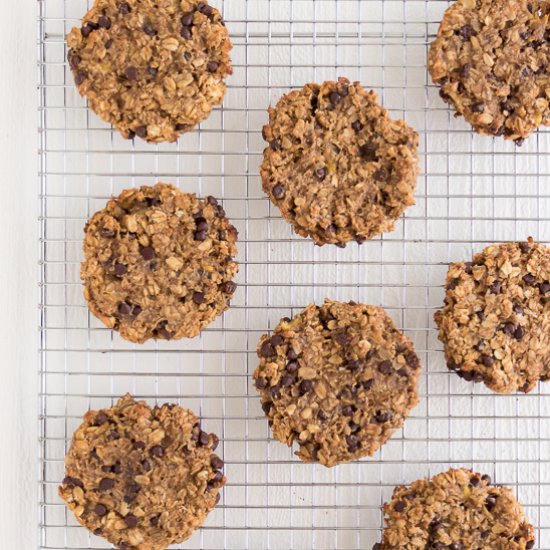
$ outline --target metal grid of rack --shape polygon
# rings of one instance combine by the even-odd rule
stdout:
[[[79,527],[56,494],[63,473],[63,458],[72,433],[86,409],[109,406],[126,391],[151,403],[176,402],[199,412],[207,429],[220,434],[228,479],[221,502],[200,531],[178,549],[368,549],[381,538],[382,506],[396,485],[464,464],[514,488],[537,532],[539,548],[550,550],[550,383],[541,385],[529,395],[498,396],[447,373],[432,318],[443,299],[443,282],[449,261],[468,258],[489,243],[533,237],[545,243],[550,237],[550,133],[542,130],[521,147],[474,135],[463,121],[454,119],[431,84],[425,66],[427,49],[448,2],[434,0],[218,0],[234,42],[234,69],[224,104],[200,128],[174,143],[155,146],[124,140],[89,111],[75,89],[65,58],[64,36],[89,8],[87,0],[39,0],[38,42],[40,159],[39,169],[40,225],[40,336],[39,549],[56,550],[109,548],[108,544]],[[259,336],[312,301],[319,303],[326,297],[382,305],[414,341],[422,361],[421,401],[401,430],[373,458],[331,469],[299,462],[285,446],[271,439],[250,376],[256,365],[255,347]],[[404,117],[420,134],[422,171],[415,202],[393,232],[359,246],[317,248],[308,240],[296,237],[262,193],[258,172],[263,146],[261,135],[267,109],[288,89],[344,75],[377,90],[393,116]],[[196,339],[131,345],[102,326],[87,310],[79,280],[82,229],[87,217],[123,188],[157,181],[171,182],[186,190],[219,197],[240,233],[238,290],[229,311]]]

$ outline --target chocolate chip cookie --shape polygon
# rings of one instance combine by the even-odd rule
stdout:
[[[518,145],[542,124],[550,124],[549,96],[550,76],[548,69],[550,58],[549,26],[550,4],[542,0],[458,0],[446,10],[436,39],[431,45],[428,64],[433,81],[441,87],[440,94],[445,101],[453,105],[459,115],[463,115],[477,132],[516,141]]]
[[[546,380],[550,374],[550,249],[530,239],[526,242],[510,243],[489,246],[482,253],[476,254],[471,262],[458,262],[451,265],[447,276],[445,306],[435,314],[435,321],[439,328],[439,337],[444,345],[448,368],[466,380],[485,383],[491,389],[500,393],[508,393],[516,391],[530,392],[540,379]]]
[[[534,548],[535,538],[533,526],[526,519],[522,508],[508,488],[491,484],[491,478],[465,469],[452,469],[429,480],[419,480],[410,485],[395,488],[391,502],[384,506],[386,527],[384,531],[383,542],[375,544],[372,550],[413,550],[417,549],[478,550],[530,550]]]
[[[195,336],[226,309],[237,285],[232,281],[238,270],[238,264],[232,260],[236,253],[237,230],[228,222],[223,209],[212,196],[200,201],[194,194],[184,193],[170,185],[160,183],[153,186],[144,186],[123,191],[118,198],[112,198],[104,209],[94,214],[85,227],[84,252],[85,257],[81,270],[85,297],[92,313],[110,328],[119,331],[122,337],[132,342],[143,343],[149,338],[169,340]]]
[[[90,106],[102,119],[111,124],[126,138],[137,136],[151,143],[173,141],[209,116],[214,105],[222,104],[226,89],[225,78],[233,72],[229,55],[232,45],[220,12],[205,1],[187,0],[96,0],[94,6],[83,18],[81,27],[72,29],[67,38],[69,62],[79,93],[86,97]]]
[[[175,405],[166,404],[152,409],[143,401],[136,402],[130,395],[125,395],[113,408],[99,411],[89,411],[73,436],[72,443],[65,460],[65,477],[58,492],[80,524],[112,543],[118,548],[128,550],[162,550],[171,545],[187,539],[200,526],[219,500],[219,492],[227,480],[222,472],[223,462],[214,452],[218,444],[218,438],[201,430],[199,421],[192,412]]]
[[[257,346],[260,364],[253,375],[256,387],[260,394],[263,408],[276,439],[290,446],[296,441],[300,447],[296,453],[304,462],[318,462],[328,467],[372,454],[389,439],[395,430],[401,427],[410,410],[417,404],[417,381],[420,370],[420,364],[411,341],[397,329],[391,319],[382,308],[354,303],[344,303],[327,300],[321,308],[312,304],[292,319],[284,318],[270,336],[264,335]]]
[[[260,170],[264,190],[297,234],[311,238],[319,245],[330,243],[342,246],[353,240],[361,243],[383,232],[392,230],[396,219],[412,204],[418,172],[418,136],[404,121],[391,119],[387,111],[380,106],[375,91],[366,92],[358,83],[351,84],[346,78],[340,78],[338,82],[326,82],[321,85],[308,83],[303,89],[286,94],[274,108],[269,108],[269,124],[263,128],[263,137],[268,143]]]

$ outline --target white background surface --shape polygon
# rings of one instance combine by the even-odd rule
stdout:
[[[36,488],[36,417],[37,406],[36,393],[37,367],[36,340],[37,269],[36,262],[37,213],[36,62],[36,2],[32,0],[2,0],[2,16],[0,22],[0,306],[0,549],[5,550],[27,550],[36,548],[37,519]]]

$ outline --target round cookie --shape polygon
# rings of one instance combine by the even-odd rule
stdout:
[[[172,142],[209,116],[214,105],[222,104],[226,89],[225,78],[233,72],[229,55],[232,45],[220,12],[205,1],[187,0],[96,0],[94,6],[84,17],[80,28],[73,28],[67,37],[68,59],[79,93],[86,97],[91,108],[105,121],[111,124],[126,138],[137,136],[151,143]]]
[[[112,198],[104,209],[94,214],[85,227],[84,252],[81,275],[84,285],[84,294],[92,313],[110,328],[119,331],[122,337],[132,342],[142,343],[149,339],[176,339],[195,336],[226,309],[237,285],[231,281],[238,271],[238,264],[231,259],[236,255],[237,230],[228,222],[223,209],[212,196],[200,201],[194,194],[184,193],[170,185],[160,183],[153,186],[144,186],[123,191],[118,198]]]
[[[534,388],[539,379],[547,379],[550,374],[550,249],[529,239],[529,242],[511,243],[489,246],[481,253],[475,255],[472,262],[462,262],[451,264],[447,277],[445,307],[434,315],[439,331],[439,338],[443,342],[448,368],[466,380],[483,381],[491,389],[500,393],[508,393],[516,391],[528,392]]]
[[[260,170],[264,190],[297,234],[311,238],[319,245],[330,243],[342,246],[353,239],[360,243],[383,232],[392,230],[396,219],[412,204],[418,172],[418,136],[403,120],[394,121],[380,105],[374,91],[367,92],[357,83],[352,84],[344,77],[335,82],[326,82],[321,85],[310,84],[281,98],[276,107],[269,109],[269,124],[263,128],[263,137],[268,143]]]
[[[360,304],[336,302],[327,300],[323,306],[310,305],[291,320],[283,319],[270,336],[264,335],[257,346],[260,364],[253,375],[256,387],[260,394],[263,408],[276,439],[290,446],[296,441],[300,447],[296,453],[304,462],[318,462],[328,467],[372,454],[391,437],[394,431],[402,426],[404,420],[418,401],[417,386],[420,364],[411,341],[397,329],[390,318],[382,308]]]
[[[547,92],[550,85],[550,74],[547,69],[550,59],[550,42],[546,39],[550,29],[549,23],[550,5],[545,0],[458,0],[448,8],[442,20],[436,40],[432,44],[429,52],[428,65],[434,83],[441,87],[440,94],[445,101],[453,105],[459,115],[463,115],[477,132],[516,141],[518,145],[542,124],[550,124],[549,98]]]
[[[534,548],[535,538],[533,526],[526,519],[522,508],[508,488],[500,486],[492,486],[490,476],[478,474],[466,469],[452,469],[429,480],[417,480],[410,486],[399,486],[394,490],[391,502],[384,506],[386,527],[383,536],[383,542],[374,545],[373,550],[433,549],[460,550],[530,550]]]
[[[65,478],[58,492],[80,524],[123,550],[162,550],[171,545],[186,540],[200,526],[219,500],[219,492],[227,480],[222,472],[223,462],[214,452],[218,444],[218,438],[201,430],[199,421],[192,412],[175,405],[166,404],[152,409],[143,401],[137,402],[127,394],[113,408],[99,411],[89,411],[73,436],[72,443],[65,460]]]

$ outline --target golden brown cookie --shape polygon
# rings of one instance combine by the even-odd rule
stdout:
[[[276,107],[269,109],[269,124],[263,128],[263,136],[268,143],[260,170],[264,190],[299,235],[312,238],[318,246],[329,243],[345,246],[347,242],[355,240],[360,243],[394,227],[394,221],[401,216],[406,208],[412,205],[418,172],[418,136],[404,121],[391,119],[387,111],[380,106],[375,91],[366,92],[358,83],[350,84],[346,78],[340,78],[338,82],[326,82],[321,85],[310,84],[281,98]]]
[[[517,391],[530,392],[540,379],[547,379],[550,374],[550,249],[529,239],[529,242],[511,243],[489,246],[482,253],[476,254],[471,262],[458,262],[451,265],[447,276],[445,306],[435,314],[435,320],[439,328],[439,338],[444,344],[448,368],[466,380],[482,381],[495,392],[506,393]]]
[[[223,209],[212,196],[200,201],[194,194],[184,193],[170,185],[160,183],[153,186],[145,186],[126,190],[108,202],[106,208],[94,214],[85,227],[84,256],[81,271],[85,295],[91,312],[109,327],[120,332],[122,338],[141,344],[148,339],[176,339],[195,336],[226,309],[237,285],[232,281],[238,270],[238,264],[232,260],[236,253],[237,230],[228,222]]]
[[[418,401],[417,386],[420,364],[411,341],[399,331],[382,308],[360,304],[336,302],[327,300],[321,308],[312,304],[292,319],[283,319],[270,336],[264,335],[257,346],[260,363],[254,374],[255,385],[261,395],[262,407],[270,423],[275,438],[290,446],[296,441],[301,447],[296,453],[304,462],[318,462],[328,467],[372,454],[391,437],[394,431],[402,426],[404,420]]]
[[[214,106],[222,103],[226,91],[225,78],[233,72],[229,55],[232,45],[220,12],[205,1],[187,0],[96,0],[94,6],[84,17],[80,28],[73,28],[67,38],[69,63],[80,94],[87,97],[90,106],[102,119],[111,124],[126,138],[132,138],[136,135],[149,142],[175,141],[179,136],[207,118]]]
[[[192,412],[175,405],[166,404],[152,409],[143,401],[137,402],[127,394],[113,408],[85,413],[83,422],[73,435],[72,443],[65,460],[65,478],[58,492],[80,524],[123,550],[163,550],[169,546],[187,539],[200,526],[219,500],[219,492],[227,480],[222,472],[223,462],[214,452],[218,444],[218,438],[201,430],[199,421]]]
[[[395,488],[391,502],[384,506],[386,527],[384,531],[383,542],[374,545],[373,550],[529,550],[534,549],[535,539],[533,526],[526,519],[522,508],[508,488],[500,486],[492,486],[490,476],[478,474],[466,469],[452,469],[429,480],[419,480],[410,485]]]
[[[445,13],[436,40],[432,43],[429,54],[428,66],[434,83],[441,87],[440,94],[445,101],[452,104],[459,115],[463,115],[477,132],[515,140],[518,145],[542,124],[550,124],[549,95],[550,75],[547,68],[550,61],[549,23],[550,4],[544,0],[457,0]]]

